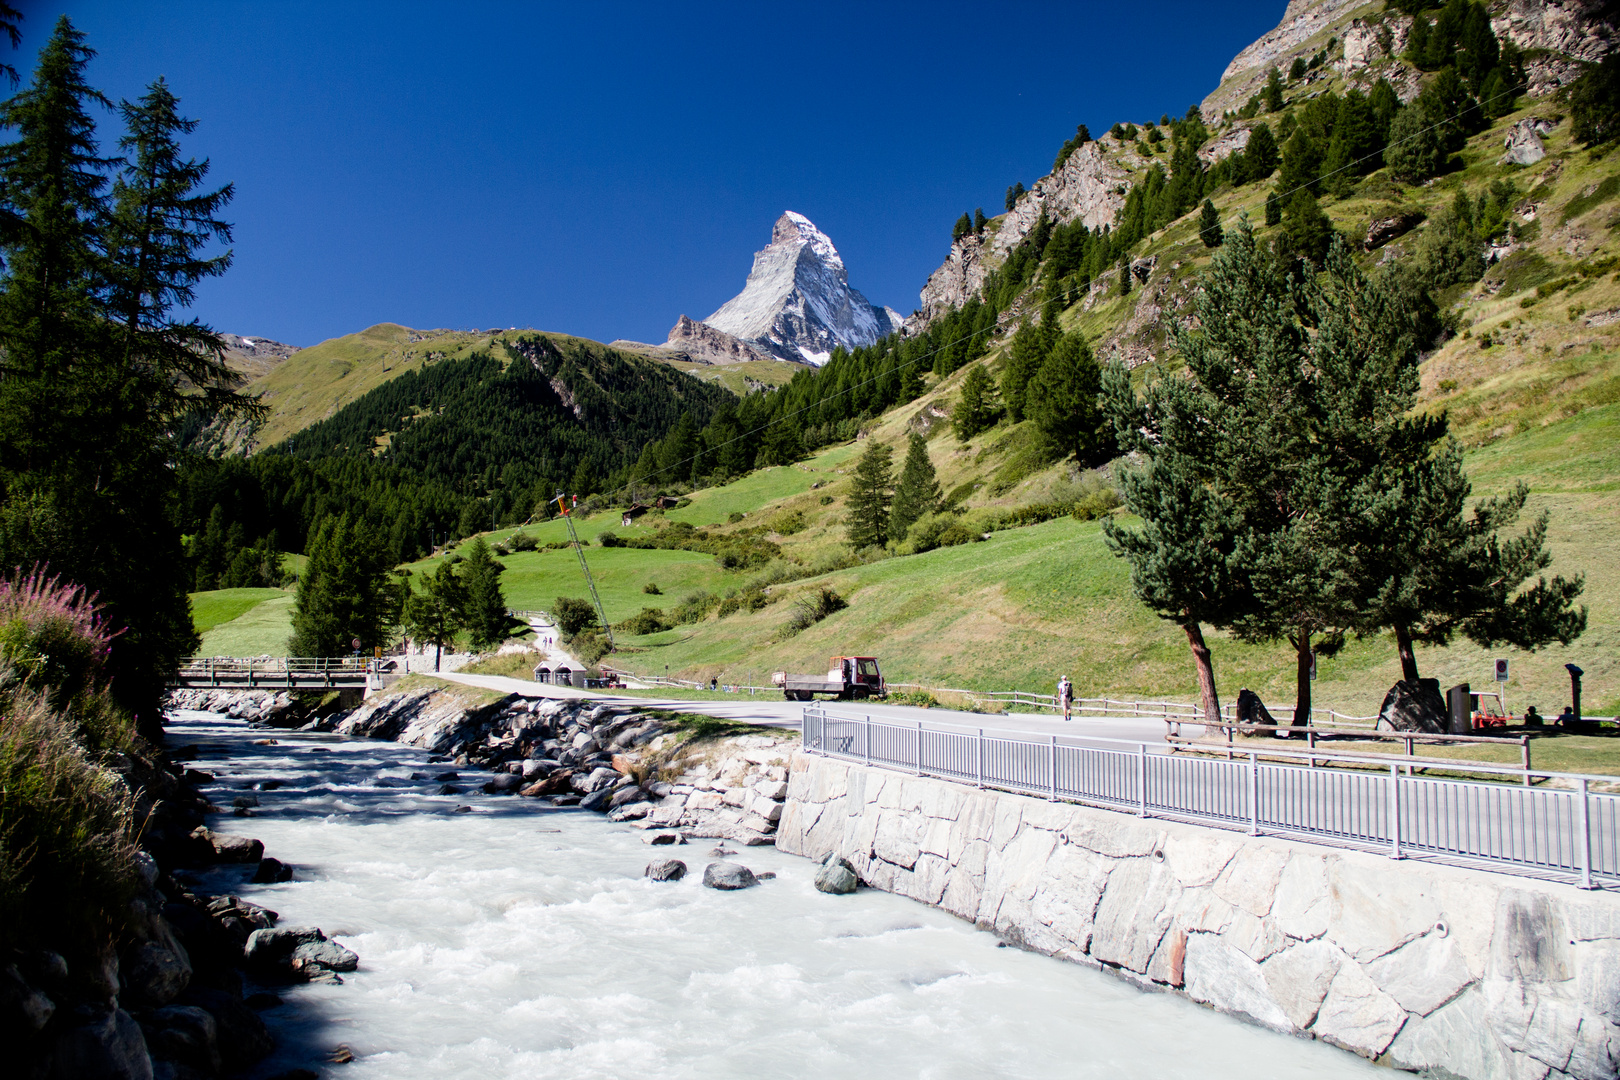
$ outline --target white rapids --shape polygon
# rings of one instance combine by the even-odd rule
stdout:
[[[1361,1077],[1374,1066],[1331,1047],[1262,1030],[1171,995],[1142,992],[1101,972],[998,945],[997,938],[938,910],[874,890],[832,897],[813,890],[814,864],[767,848],[743,849],[729,859],[779,876],[742,892],[722,893],[700,886],[712,839],[656,849],[642,843],[643,832],[593,813],[537,806],[531,799],[480,794],[481,773],[460,769],[467,795],[435,796],[432,776],[452,768],[400,744],[262,730],[210,713],[172,715],[168,743],[199,745],[197,767],[217,777],[204,791],[221,807],[270,777],[285,785],[263,793],[251,819],[220,815],[209,822],[216,831],[260,837],[270,854],[295,867],[296,881],[274,885],[246,884],[247,868],[219,868],[195,877],[205,891],[238,895],[280,912],[280,926],[317,925],[359,954],[362,965],[341,984],[278,989],[285,1002],[264,1014],[280,1046],[252,1075],[320,1065],[342,1043],[356,1056],[339,1070],[344,1080],[379,1078],[910,1077],[1075,1077],[1210,1080]],[[682,882],[654,884],[641,875],[650,859],[680,857],[691,869]]]

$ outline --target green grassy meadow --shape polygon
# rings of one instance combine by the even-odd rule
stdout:
[[[191,594],[194,623],[203,637],[198,655],[207,656],[239,656],[286,655],[286,642],[292,631],[291,623],[294,594],[290,591],[270,589],[233,589]],[[234,610],[235,614],[204,626],[205,614],[223,614]]]

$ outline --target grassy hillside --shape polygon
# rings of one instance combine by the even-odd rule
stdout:
[[[194,624],[203,637],[198,656],[236,656],[285,655],[287,640],[291,633],[291,620],[294,596],[291,591],[276,589],[231,589],[190,594]]]

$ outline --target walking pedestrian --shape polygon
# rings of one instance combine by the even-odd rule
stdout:
[[[1071,709],[1073,697],[1073,688],[1068,676],[1064,675],[1060,678],[1057,689],[1057,694],[1063,713],[1063,718],[1067,723],[1071,718]]]

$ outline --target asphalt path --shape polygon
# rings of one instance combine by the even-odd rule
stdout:
[[[1120,740],[1147,744],[1167,751],[1165,722],[1157,719],[1078,716],[1067,722],[1058,717],[1029,713],[978,714],[938,708],[927,709],[868,701],[827,701],[821,704],[831,713],[846,716],[865,716],[891,723],[922,724],[929,729],[977,731],[981,728],[988,733],[1032,735],[1044,739],[1057,734],[1063,741]],[[437,678],[526,697],[577,698],[708,715],[737,722],[766,726],[800,728],[806,703],[788,702],[776,694],[735,695],[735,700],[699,700],[615,695],[506,677],[443,672]],[[1183,725],[1183,734],[1195,737],[1203,732],[1202,726]]]

